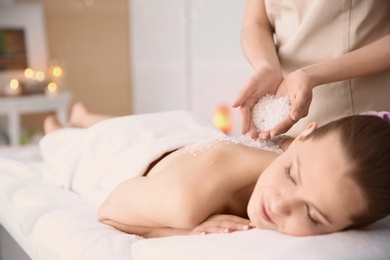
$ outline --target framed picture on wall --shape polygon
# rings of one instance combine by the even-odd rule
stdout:
[[[45,21],[43,10],[43,5],[36,3],[29,4],[0,4],[0,90],[13,78],[22,78],[25,69],[30,68],[41,71],[47,71],[48,63],[48,56]]]
[[[27,56],[26,45],[25,33],[23,28],[18,29],[14,29],[0,28],[0,71],[15,70],[23,70],[28,68]]]

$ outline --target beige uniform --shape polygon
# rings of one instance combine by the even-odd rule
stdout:
[[[303,67],[345,54],[373,42],[390,33],[390,0],[384,0],[265,0],[269,20],[274,29],[277,43],[277,50],[284,75]],[[360,113],[367,110],[390,111],[390,71],[380,74],[364,78],[354,79],[319,86],[313,89],[313,100],[307,117],[300,120],[288,133],[296,136],[310,121],[317,121],[320,125],[344,116]]]

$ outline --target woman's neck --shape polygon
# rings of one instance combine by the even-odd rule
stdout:
[[[247,216],[247,205],[252,194],[258,179],[263,171],[278,155],[269,156],[270,152],[258,151],[259,155],[255,160],[259,162],[263,162],[262,166],[259,165],[259,167],[254,175],[250,178],[248,178],[248,182],[244,185],[238,188],[234,193],[232,197],[230,202],[228,203],[226,209],[224,213],[237,215],[246,218]],[[291,137],[287,137],[281,144],[281,150],[286,151],[293,141],[295,139]],[[262,167],[263,165],[263,169],[259,169]]]
[[[243,217],[247,217],[247,205],[252,194],[255,186],[259,178],[263,172],[273,160],[279,156],[276,153],[254,148],[247,148],[246,151],[241,153],[245,158],[240,158],[241,165],[246,165],[242,167],[242,171],[236,172],[238,178],[234,178],[232,185],[233,191],[229,200],[226,205],[225,210],[225,214],[232,214],[237,215]],[[282,146],[283,151],[288,148],[291,143],[292,139],[289,138],[283,141]],[[232,157],[232,161],[234,160]]]
[[[241,188],[234,193],[231,201],[227,206],[225,212],[227,214],[231,214],[239,216],[244,218],[248,218],[247,211],[247,206],[249,202],[249,200],[253,192],[256,182]]]
[[[288,137],[281,143],[281,149],[284,151],[282,152],[286,151],[291,144],[294,140],[296,138]]]

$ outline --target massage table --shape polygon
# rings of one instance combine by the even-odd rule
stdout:
[[[17,148],[0,148],[0,223],[3,228],[16,242],[29,258],[46,260],[61,259],[132,259],[136,260],[155,259],[200,259],[204,260],[257,259],[326,259],[360,260],[373,259],[381,260],[390,259],[390,217],[379,221],[370,226],[365,230],[356,230],[318,236],[306,237],[292,237],[272,231],[255,229],[227,234],[218,234],[187,236],[179,236],[151,239],[144,239],[135,235],[124,233],[110,226],[98,222],[96,210],[90,207],[78,193],[51,185],[42,180],[43,163],[38,147],[33,145]],[[12,255],[11,251],[6,255]]]

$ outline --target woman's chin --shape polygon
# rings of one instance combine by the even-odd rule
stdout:
[[[248,211],[248,216],[250,220],[250,221],[255,228],[266,230],[277,230],[277,228],[275,225],[268,222],[263,219],[258,215],[253,214],[253,211],[252,214],[249,212]]]

